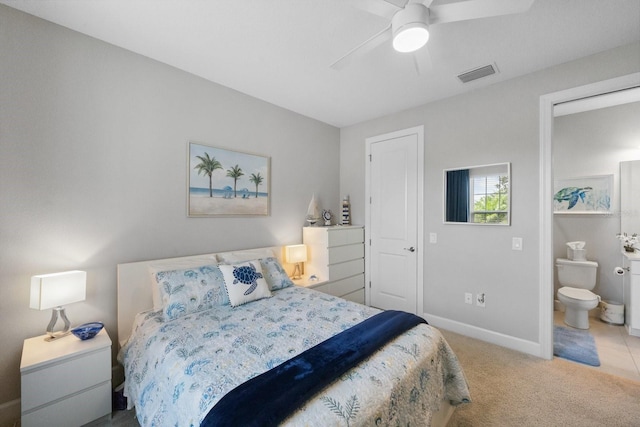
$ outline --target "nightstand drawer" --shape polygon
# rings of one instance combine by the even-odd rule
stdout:
[[[71,396],[67,398],[29,413],[23,413],[21,420],[21,427],[39,427],[43,426],[60,427],[78,427],[99,418],[103,417],[111,412],[111,381],[109,380],[79,394]]]
[[[21,404],[23,413],[37,407],[102,383],[111,379],[111,354],[110,347],[105,347],[96,351],[65,359],[57,363],[53,363],[44,369],[34,369],[24,373],[21,378],[22,394]]]

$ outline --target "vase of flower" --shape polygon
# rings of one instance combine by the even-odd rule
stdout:
[[[635,244],[638,243],[638,237],[637,233],[632,233],[634,234],[629,235],[626,232],[615,235],[621,242],[625,252],[631,253],[635,252]]]

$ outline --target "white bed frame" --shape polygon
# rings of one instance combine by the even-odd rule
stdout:
[[[275,246],[255,249],[230,251],[173,258],[126,263],[117,265],[117,318],[118,340],[121,347],[125,344],[129,337],[137,313],[151,309],[153,304],[149,269],[149,265],[167,262],[185,261],[191,259],[231,252],[235,254],[252,251],[271,250],[282,263],[282,246]]]
[[[151,309],[153,306],[150,275],[149,270],[149,265],[165,262],[169,263],[179,261],[184,261],[194,258],[201,258],[205,256],[231,252],[235,254],[240,254],[245,251],[226,251],[218,253],[204,254],[182,257],[117,264],[117,300],[118,340],[121,347],[125,344],[129,337],[137,313]],[[433,415],[432,426],[437,427],[442,427],[446,426],[455,408],[447,401],[443,401],[440,410]],[[264,250],[271,250],[282,263],[283,257],[283,246],[275,246],[265,248],[249,249],[245,252]],[[286,270],[287,265],[283,263]]]

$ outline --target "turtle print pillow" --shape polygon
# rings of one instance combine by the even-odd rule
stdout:
[[[246,303],[264,298],[271,297],[271,292],[262,272],[260,262],[256,261],[250,261],[241,264],[225,265],[219,265],[219,268],[223,275],[224,279],[224,283],[230,302],[231,306],[236,307]]]

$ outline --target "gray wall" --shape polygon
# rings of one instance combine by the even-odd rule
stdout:
[[[640,44],[635,43],[454,97],[395,114],[341,129],[340,161],[341,165],[341,193],[352,195],[353,222],[365,223],[364,195],[365,187],[365,138],[415,126],[425,125],[425,243],[430,232],[438,233],[438,244],[426,244],[424,251],[424,309],[427,320],[463,329],[471,335],[491,335],[499,341],[505,337],[514,341],[539,343],[539,202],[540,96],[558,91],[640,71]],[[510,161],[512,165],[512,211],[511,226],[444,225],[442,218],[442,169]],[[485,292],[487,300],[485,309],[464,304],[464,292]],[[523,237],[523,251],[511,251],[511,237]],[[553,248],[547,248],[550,257]]]
[[[31,275],[77,269],[88,271],[87,302],[70,305],[66,310],[73,324],[96,320],[104,321],[112,340],[116,344],[116,265],[123,262],[300,242],[307,206],[314,191],[322,207],[339,212],[339,129],[287,111],[165,65],[0,5],[0,325],[0,425],[6,425],[14,415],[20,392],[19,366],[23,339],[43,334],[51,313],[29,309],[29,284]],[[271,216],[254,218],[186,218],[187,142],[191,141],[271,156]]]
[[[622,105],[558,117],[554,121],[554,137],[553,166],[555,178],[567,178],[597,175],[613,175],[613,184],[612,211],[611,215],[554,215],[554,258],[566,258],[566,242],[580,240],[586,242],[587,259],[597,261],[599,265],[595,293],[605,300],[623,302],[622,277],[613,274],[614,267],[622,265],[622,258],[620,254],[620,243],[614,236],[620,232],[620,161],[640,160],[640,102]],[[558,288],[557,275],[555,276],[554,295]],[[633,233],[639,230],[621,230]]]

